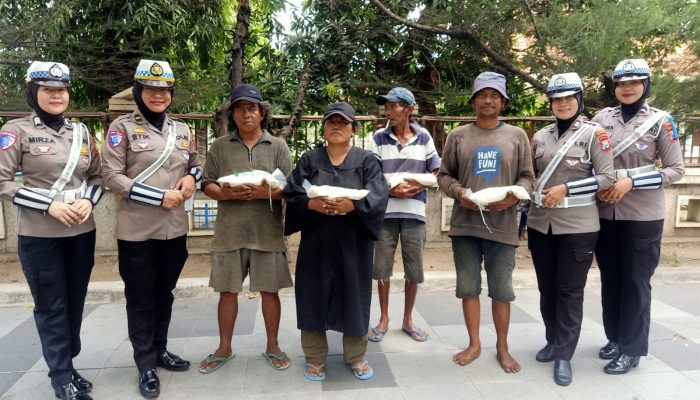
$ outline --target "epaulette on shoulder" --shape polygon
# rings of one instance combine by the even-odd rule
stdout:
[[[124,114],[114,119],[113,122],[121,122],[125,120],[132,119],[133,115],[134,114],[128,113],[126,114]]]
[[[16,118],[5,122],[5,126],[12,125],[16,125],[21,124],[24,122],[31,124],[31,122],[29,116],[26,117]]]

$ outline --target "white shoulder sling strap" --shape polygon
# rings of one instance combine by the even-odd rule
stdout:
[[[78,163],[80,156],[83,138],[83,134],[82,123],[72,123],[73,128],[72,143],[71,148],[67,162],[59,178],[52,186],[47,196],[53,199],[57,193],[61,192],[67,183],[69,182]]]
[[[535,190],[535,194],[541,194],[546,184],[551,177],[555,170],[564,158],[566,154],[579,138],[586,132],[594,126],[587,124],[583,124],[583,126],[559,149],[554,157],[550,162],[538,180]]]
[[[643,124],[634,130],[633,134],[629,136],[620,142],[613,150],[613,158],[617,157],[620,154],[645,134],[655,125],[665,117],[669,115],[664,112],[658,112],[652,116]]]
[[[170,156],[173,150],[175,144],[176,138],[176,132],[175,123],[172,123],[169,127],[169,131],[165,147],[163,151],[157,160],[133,179],[138,183],[142,183],[156,172],[165,162]]]

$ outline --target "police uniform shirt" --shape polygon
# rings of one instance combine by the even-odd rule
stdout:
[[[163,191],[174,190],[178,180],[189,173],[197,180],[201,178],[201,171],[195,144],[187,125],[181,122],[166,118],[162,131],[156,129],[137,111],[117,118],[109,127],[102,150],[103,156],[102,166],[106,186],[115,192],[121,200],[118,205],[118,214],[115,235],[116,239],[132,241],[144,241],[150,239],[166,240],[185,235],[189,228],[188,217],[183,204],[169,211],[161,206]],[[134,180],[140,173],[152,165],[164,151],[171,125],[176,127],[176,140],[172,153],[160,168],[140,185]],[[141,196],[143,189],[155,191],[153,196]]]
[[[667,118],[663,118],[634,143],[614,159],[614,169],[631,169],[655,164],[657,157],[661,160],[662,167],[659,171],[661,178],[661,187],[643,189],[633,188],[616,204],[598,201],[598,205],[600,217],[607,220],[625,220],[648,221],[665,219],[665,209],[664,194],[662,188],[668,186],[682,178],[684,171],[682,154],[677,135]],[[653,108],[645,103],[637,114],[626,123],[622,119],[619,107],[607,108],[600,111],[592,120],[603,126],[609,134],[613,148],[630,135],[649,118],[661,111]]]
[[[73,140],[73,124],[67,121],[61,129],[57,132],[43,124],[34,112],[28,117],[8,121],[0,130],[0,198],[18,205],[17,228],[18,235],[40,237],[71,237],[96,229],[92,213],[84,223],[67,227],[58,220],[49,215],[47,211],[52,199],[31,189],[50,189],[59,178],[69,158]],[[79,159],[71,177],[62,191],[79,189],[85,179],[89,191],[84,195],[96,205],[101,195],[103,182],[100,170],[100,158],[96,144],[87,129],[83,128],[83,138]],[[22,182],[15,181],[15,173],[19,169],[22,173]],[[63,201],[63,197],[59,194],[52,201]]]
[[[533,136],[532,147],[533,165],[538,181],[534,187],[538,186],[541,175],[560,149],[581,129],[587,129],[571,147],[553,172],[543,189],[568,183],[568,197],[576,193],[577,182],[582,182],[588,187],[587,194],[593,194],[599,189],[608,188],[613,182],[613,171],[612,152],[602,128],[596,124],[586,121],[580,116],[560,138],[555,123],[540,130]],[[527,226],[544,234],[548,233],[550,226],[553,234],[565,234],[595,232],[600,229],[597,209],[595,203],[585,206],[562,208],[543,208],[531,203],[527,221]]]

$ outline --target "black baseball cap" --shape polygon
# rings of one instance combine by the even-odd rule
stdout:
[[[339,115],[349,122],[353,122],[355,119],[355,112],[354,108],[345,102],[336,102],[329,105],[326,109],[323,116],[323,120],[324,122],[330,117],[334,115]]]
[[[233,89],[230,96],[231,100],[231,105],[239,101],[244,100],[250,101],[257,104],[261,103],[263,100],[260,90],[255,86],[251,84],[240,84]]]

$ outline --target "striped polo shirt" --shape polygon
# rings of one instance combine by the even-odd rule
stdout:
[[[415,134],[406,145],[402,146],[393,132],[393,126],[374,132],[371,151],[380,158],[384,174],[403,172],[414,173],[427,173],[439,169],[441,160],[437,152],[432,138],[426,129],[411,121],[410,128]],[[427,197],[427,190],[423,190],[410,199],[402,199],[390,197],[385,218],[407,218],[425,221]]]

